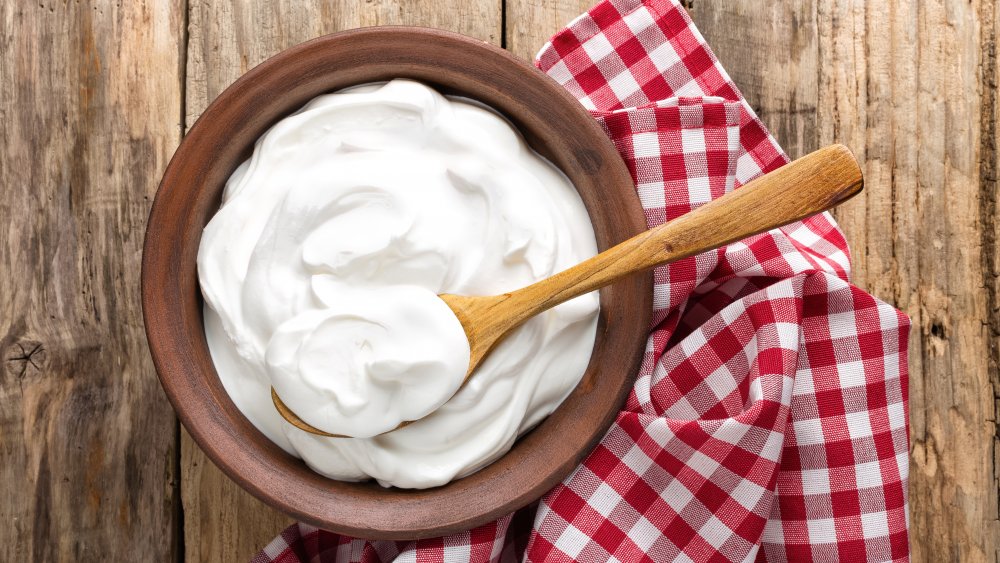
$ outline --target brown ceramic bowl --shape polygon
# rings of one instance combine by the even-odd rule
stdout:
[[[208,107],[177,149],[163,177],[148,221],[142,267],[142,296],[147,337],[159,378],[182,423],[209,457],[232,479],[263,501],[297,519],[336,532],[372,539],[408,539],[448,534],[488,522],[533,502],[567,475],[603,436],[627,395],[642,355],[651,309],[651,276],[636,276],[601,290],[601,311],[594,353],[581,384],[552,415],[524,437],[503,457],[477,473],[444,486],[423,490],[385,489],[374,483],[340,483],[320,476],[270,442],[238,410],[225,391],[211,361],[203,330],[202,303],[195,266],[202,229],[217,209],[226,178],[250,155],[255,140],[270,126],[318,95],[353,85],[402,77],[423,81],[448,94],[458,94],[485,102],[511,119],[534,148],[561,168],[575,184],[589,212],[601,250],[647,229],[629,172],[613,145],[581,105],[558,84],[528,64],[485,42],[438,30],[403,27],[384,27],[348,31],[318,38],[278,54],[246,73]]]

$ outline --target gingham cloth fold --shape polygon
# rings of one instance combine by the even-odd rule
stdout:
[[[908,317],[849,283],[850,263],[846,241],[830,215],[825,214],[655,270],[654,320],[634,389],[613,426],[583,464],[535,505],[493,523],[454,536],[409,542],[369,541],[345,537],[299,524],[291,526],[254,558],[253,562],[498,561],[908,561],[907,500],[908,446],[907,365]],[[553,37],[541,50],[535,64],[578,98],[607,132],[630,168],[650,227],[677,217],[787,162],[787,157],[748,106],[678,1],[611,0],[602,2]]]

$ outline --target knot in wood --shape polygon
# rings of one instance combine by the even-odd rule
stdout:
[[[42,343],[37,341],[24,339],[16,342],[9,347],[4,355],[5,363],[8,372],[21,379],[28,375],[41,372],[47,358],[47,353]]]

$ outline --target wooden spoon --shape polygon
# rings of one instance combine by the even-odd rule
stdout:
[[[516,291],[492,296],[440,295],[461,322],[470,343],[470,362],[466,380],[497,343],[512,330],[528,319],[568,300],[612,283],[628,275],[721,247],[732,242],[797,221],[832,208],[859,193],[863,188],[862,172],[852,153],[844,145],[831,145],[803,157],[755,180],[674,220],[644,232],[568,269]],[[272,387],[272,398],[278,412],[293,425],[310,433],[333,437],[342,437],[319,430],[304,422],[285,405]]]

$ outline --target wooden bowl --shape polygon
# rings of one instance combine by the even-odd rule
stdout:
[[[332,531],[370,539],[409,539],[449,534],[491,521],[533,502],[563,479],[586,455],[607,430],[626,397],[640,362],[650,320],[652,292],[651,275],[636,276],[602,290],[597,340],[589,367],[579,386],[551,416],[517,442],[508,454],[475,474],[440,487],[422,490],[385,489],[374,483],[337,482],[318,475],[273,444],[240,413],[224,389],[211,360],[204,333],[196,260],[202,230],[218,208],[224,183],[239,164],[250,155],[255,141],[275,122],[300,108],[313,97],[353,85],[402,77],[423,81],[448,94],[460,94],[486,103],[511,118],[532,146],[564,171],[579,190],[592,220],[600,250],[647,229],[629,172],[610,140],[577,100],[540,71],[500,49],[474,39],[439,30],[405,27],[382,27],[348,31],[318,38],[284,51],[246,73],[212,103],[183,140],[164,173],[148,222],[142,264],[142,297],[147,338],[159,378],[182,423],[209,457],[232,479],[261,500],[295,518]]]

